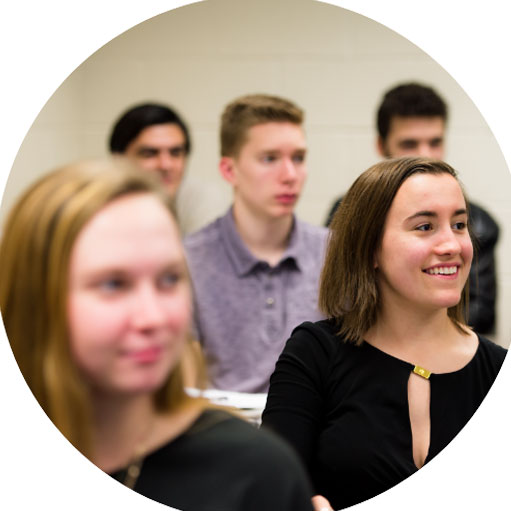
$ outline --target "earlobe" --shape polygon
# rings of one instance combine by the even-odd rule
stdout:
[[[234,184],[235,179],[234,164],[234,159],[231,157],[223,156],[220,160],[219,165],[219,169],[222,176],[228,183]]]
[[[378,256],[379,255],[375,254],[373,260],[373,269],[375,269],[375,270],[379,268],[378,260]]]
[[[385,157],[386,152],[385,151],[384,142],[380,135],[379,137],[378,135],[376,146],[378,152],[381,157]]]

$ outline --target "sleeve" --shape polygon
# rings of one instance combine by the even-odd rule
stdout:
[[[313,511],[312,500],[313,493],[311,484],[302,465],[294,452],[278,438],[269,438],[270,432],[259,432],[265,434],[258,446],[258,452],[248,456],[251,461],[251,483],[244,496],[243,502],[239,509],[246,511]],[[257,477],[252,476],[257,473]]]
[[[294,330],[276,364],[275,370],[271,378],[266,407],[262,416],[262,428],[270,429],[286,440],[296,451],[310,473],[312,459],[315,452],[318,436],[324,424],[326,379],[329,372],[328,368],[331,357],[331,343],[314,323],[304,323]]]
[[[494,251],[499,235],[499,226],[487,212],[475,204],[471,204],[470,208],[472,228],[476,239],[474,245],[475,255],[470,274],[469,316],[468,323],[477,333],[486,334],[493,332],[495,322],[496,282],[495,259]]]
[[[325,222],[325,227],[329,227],[335,213],[337,209],[340,205],[342,201],[343,197],[339,197],[339,198],[335,200],[330,209]]]

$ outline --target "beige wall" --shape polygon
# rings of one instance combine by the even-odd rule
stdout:
[[[218,118],[225,103],[238,95],[253,92],[268,92],[288,97],[306,109],[306,129],[309,146],[309,179],[298,209],[299,216],[313,223],[321,225],[334,197],[346,190],[357,175],[378,159],[374,145],[374,113],[382,92],[396,83],[405,80],[418,80],[434,86],[451,105],[446,159],[459,171],[471,198],[488,209],[501,225],[501,239],[498,246],[499,316],[497,341],[507,346],[511,337],[511,316],[505,314],[511,301],[511,272],[503,265],[511,248],[511,236],[508,230],[511,208],[508,198],[511,178],[499,148],[482,116],[469,98],[445,70],[423,52],[401,36],[371,20],[341,8],[308,0],[209,0],[163,14],[134,27],[100,49],[73,72],[46,104],[27,135],[16,159],[7,184],[1,211],[2,218],[20,191],[37,176],[53,167],[80,158],[106,155],[106,140],[113,120],[130,104],[148,100],[170,103],[181,112],[190,125],[194,147],[180,201],[180,210],[186,229],[191,230],[224,211],[230,201],[230,190],[218,174]]]

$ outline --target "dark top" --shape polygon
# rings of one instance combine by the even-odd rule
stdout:
[[[278,438],[222,411],[208,410],[203,412],[189,430],[147,456],[144,460],[140,475],[134,487],[134,491],[161,503],[185,511],[312,511],[310,484],[294,452]],[[126,469],[110,474],[119,481],[125,481]]]
[[[414,366],[385,353],[365,342],[360,346],[345,342],[335,334],[337,330],[330,320],[314,323],[304,323],[295,329],[276,365],[276,369],[271,378],[267,404],[262,419],[262,427],[273,429],[293,445],[305,463],[316,492],[329,499],[334,509],[344,508],[366,500],[392,487],[418,470],[413,461],[412,438],[409,414],[407,383]],[[507,350],[479,336],[479,344],[476,354],[466,366],[456,372],[430,375],[430,445],[426,463],[441,451],[463,427],[474,413],[489,390],[501,366]]]
[[[467,322],[475,332],[483,334],[490,334],[495,332],[497,286],[495,262],[495,248],[499,238],[500,228],[490,214],[481,207],[473,203],[469,203],[469,221],[473,236],[474,255],[469,276],[469,308]],[[329,226],[336,210],[342,202],[343,197],[339,197],[334,203],[329,211],[325,225]]]

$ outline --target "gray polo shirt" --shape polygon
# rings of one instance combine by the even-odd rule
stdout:
[[[249,250],[241,239],[236,228],[231,208],[227,213],[197,232],[185,238],[185,245],[194,293],[194,326],[206,357],[212,388],[245,392],[266,392],[275,363],[294,327],[305,321],[315,321],[322,318],[317,307],[319,277],[324,257],[327,229],[310,225],[294,219],[289,245],[278,264],[272,268],[267,262],[257,259]]]

